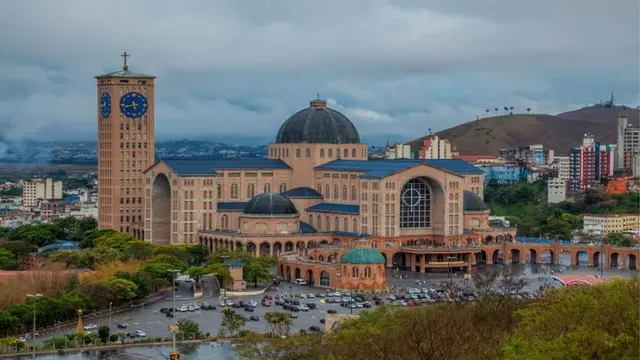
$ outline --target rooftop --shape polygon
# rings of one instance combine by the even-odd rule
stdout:
[[[291,189],[280,194],[286,198],[312,199],[321,199],[323,198],[322,194],[321,194],[314,189],[307,187],[300,187]]]
[[[420,165],[424,165],[431,166],[446,171],[457,174],[483,174],[482,170],[463,160],[457,159],[419,159],[415,160],[397,159],[390,160],[387,159],[383,160],[335,160],[317,167],[315,169],[328,170],[362,172],[361,178],[380,179],[401,171]]]
[[[218,175],[216,170],[243,169],[250,169],[254,170],[261,169],[291,169],[288,165],[281,160],[277,159],[259,159],[243,159],[221,160],[204,160],[182,159],[165,159],[159,161],[163,162],[174,171],[180,175],[198,175],[202,176],[209,175]]]
[[[123,69],[121,70],[101,75],[95,77],[99,79],[101,78],[118,77],[142,78],[155,78],[155,76],[147,74],[129,71],[128,69]]]
[[[306,209],[307,211],[324,212],[332,213],[353,214],[359,214],[360,209],[359,205],[344,204],[334,203],[321,203],[311,206]]]

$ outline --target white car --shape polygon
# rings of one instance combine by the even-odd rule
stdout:
[[[187,306],[183,305],[179,306],[177,310],[180,312],[187,312],[188,310]]]
[[[88,324],[83,327],[85,331],[94,330],[98,329],[98,326],[95,324]]]
[[[311,293],[309,293],[308,296],[308,298],[315,298],[316,297],[315,294]]]
[[[298,306],[298,309],[301,311],[309,311],[309,307],[307,305],[301,304],[303,305]]]
[[[187,308],[188,311],[191,312],[196,311],[196,307],[192,305],[189,305]]]
[[[144,331],[140,330],[136,330],[135,332],[135,336],[138,337],[146,337],[146,333]]]
[[[258,305],[257,301],[253,300],[250,300],[249,303],[250,306],[256,308]]]

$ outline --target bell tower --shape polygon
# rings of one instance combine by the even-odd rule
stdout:
[[[123,65],[121,70],[97,76],[98,171],[99,227],[129,233],[143,240],[144,218],[144,180],[143,171],[153,164],[155,156],[154,135],[154,107],[155,99],[154,88],[155,76],[131,71],[128,65],[129,54],[125,52],[121,55],[123,59]]]

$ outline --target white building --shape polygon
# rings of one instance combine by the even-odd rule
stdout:
[[[24,184],[23,191],[23,205],[32,207],[38,205],[39,200],[58,200],[62,199],[62,187],[63,183],[60,181],[55,182],[50,177],[45,179],[35,179]]]
[[[424,138],[421,146],[418,152],[418,159],[451,159],[453,156],[453,152],[451,143],[446,139],[442,139],[435,135],[432,134]]]
[[[568,181],[570,177],[570,161],[569,156],[555,156],[551,167],[558,172],[557,178],[566,181]]]
[[[385,159],[410,159],[412,158],[410,145],[399,143],[393,143],[387,147],[385,151]]]
[[[555,178],[548,181],[547,185],[548,189],[548,203],[558,203],[566,201],[567,185],[567,181],[559,178]]]

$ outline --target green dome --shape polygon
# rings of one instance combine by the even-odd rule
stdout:
[[[354,248],[345,253],[340,260],[341,263],[352,264],[384,264],[385,260],[384,256],[377,249],[370,247],[362,247],[360,248]]]

